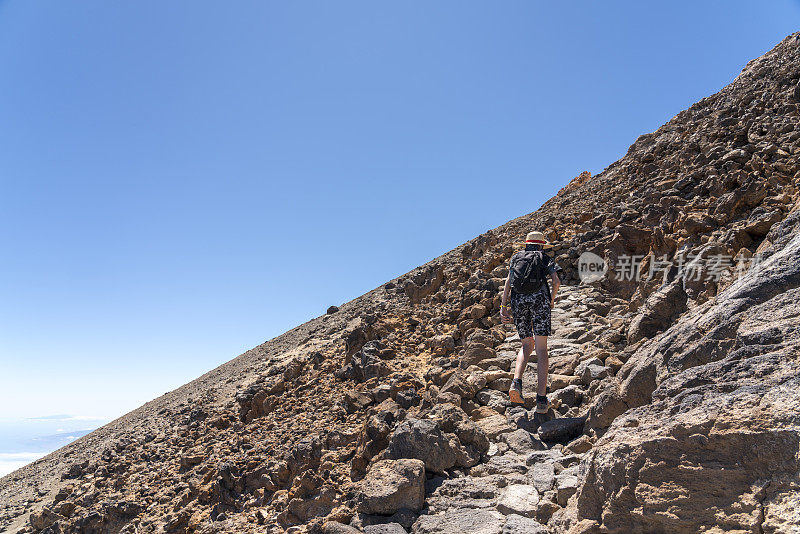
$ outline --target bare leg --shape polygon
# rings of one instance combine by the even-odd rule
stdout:
[[[537,357],[537,380],[537,395],[546,395],[549,360],[548,362],[547,342],[548,336],[535,336],[535,350]]]
[[[527,337],[522,340],[522,346],[518,354],[517,359],[514,377],[516,379],[521,379],[524,373],[528,360],[532,353],[534,348],[534,337]]]

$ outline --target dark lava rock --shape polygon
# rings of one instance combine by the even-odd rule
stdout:
[[[539,428],[539,437],[542,441],[553,442],[566,443],[576,438],[582,434],[585,421],[585,417],[575,417],[571,418],[558,418],[542,423]]]

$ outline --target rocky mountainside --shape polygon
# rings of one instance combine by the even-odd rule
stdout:
[[[748,65],[730,86],[686,109],[656,131],[639,137],[625,156],[594,177],[584,172],[536,211],[491,230],[416,269],[251,350],[190,383],[151,402],[38,461],[0,479],[0,529],[12,532],[149,532],[470,533],[532,533],[729,532],[776,533],[800,531],[800,83],[800,34],[794,34]],[[498,310],[509,259],[530,229],[545,230],[566,283],[555,306],[550,350],[551,413],[540,419],[529,409],[508,406],[506,395],[520,342],[511,326],[500,324]],[[606,261],[606,273],[595,282],[579,284],[579,257],[589,251]],[[534,398],[537,365],[531,364],[523,381],[528,400]]]

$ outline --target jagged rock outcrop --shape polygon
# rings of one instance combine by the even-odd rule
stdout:
[[[768,259],[727,288],[713,301],[687,315],[660,336],[649,341],[627,362],[636,369],[649,369],[632,375],[631,381],[643,380],[636,398],[622,399],[633,408],[614,420],[610,428],[594,446],[582,465],[584,480],[577,503],[578,516],[599,521],[610,532],[697,532],[712,524],[724,525],[728,531],[787,532],[800,529],[800,518],[794,505],[800,486],[800,254],[800,210],[774,229]]]

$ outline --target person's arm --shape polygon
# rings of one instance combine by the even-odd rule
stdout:
[[[506,280],[501,301],[501,310],[506,308],[509,299],[510,287],[510,274],[506,279]]]
[[[508,308],[510,289],[511,289],[510,280],[510,276],[511,270],[509,265],[509,271],[504,287],[503,293],[501,297],[501,307],[500,311],[501,319],[505,319],[509,317]]]
[[[553,285],[553,289],[551,299],[551,304],[550,302],[551,309],[554,305],[554,302],[561,283],[557,273],[554,270],[551,274],[551,278]]]

